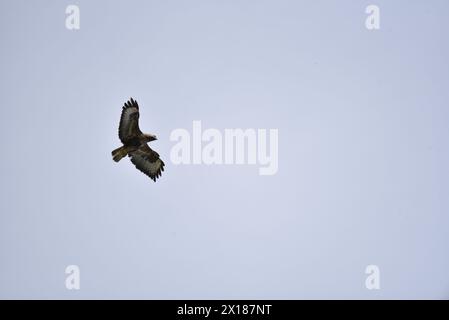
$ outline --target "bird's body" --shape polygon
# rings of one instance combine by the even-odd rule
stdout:
[[[117,162],[127,155],[131,158],[131,162],[136,166],[136,168],[148,176],[154,181],[159,177],[164,169],[165,163],[159,158],[159,154],[153,150],[148,146],[148,142],[157,140],[156,135],[142,133],[138,126],[139,112],[139,107],[136,101],[131,98],[125,104],[122,111],[119,128],[119,138],[124,145],[112,151],[113,160]]]

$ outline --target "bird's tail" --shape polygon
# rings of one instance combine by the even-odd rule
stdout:
[[[122,146],[112,151],[112,155],[113,159],[115,162],[119,162],[121,159],[127,155],[127,148],[124,146]]]

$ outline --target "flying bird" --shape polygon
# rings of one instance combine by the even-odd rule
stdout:
[[[141,132],[138,122],[139,118],[139,107],[137,102],[132,97],[123,106],[118,132],[119,138],[124,145],[112,151],[113,161],[118,162],[124,157],[128,155],[131,161],[135,166],[139,170],[156,182],[156,179],[160,177],[165,165],[163,161],[160,158],[158,153],[150,148],[147,143],[158,139],[154,134],[146,134]]]

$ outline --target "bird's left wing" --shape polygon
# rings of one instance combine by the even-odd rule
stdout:
[[[135,151],[134,151],[129,154],[131,161],[136,167],[139,170],[148,176],[154,181],[160,177],[165,165],[163,161],[159,158],[159,154],[153,150],[146,144],[145,144]]]

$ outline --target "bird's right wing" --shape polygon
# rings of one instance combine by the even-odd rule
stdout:
[[[136,101],[131,98],[128,100],[123,107],[119,127],[119,138],[125,145],[127,141],[138,136],[142,133],[139,127],[138,121],[139,119],[139,107]]]

